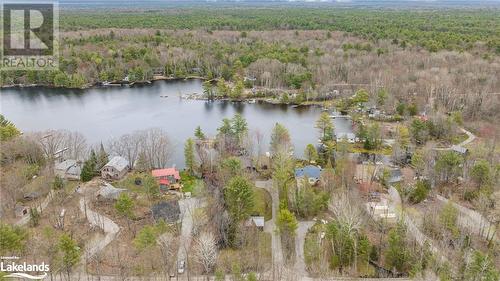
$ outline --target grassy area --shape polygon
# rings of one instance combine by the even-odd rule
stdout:
[[[264,216],[264,217],[266,221],[271,219],[272,217],[272,200],[271,196],[266,190],[259,188],[254,188],[255,202],[254,210],[253,210],[252,214],[261,215],[259,216]]]
[[[126,175],[126,177],[119,181],[111,183],[116,187],[119,188],[124,188],[133,192],[140,193],[145,193],[146,191],[143,187],[142,185],[137,185],[136,183],[136,179],[140,179],[142,182],[145,173],[141,173],[135,172],[134,173],[130,173]]]
[[[220,250],[217,263],[217,269],[225,273],[231,273],[236,262],[240,264],[240,270],[243,272],[255,271],[255,267],[260,267],[263,271],[267,270],[272,262],[271,235],[272,234],[258,231],[258,239],[256,242],[252,242],[240,248],[225,248]],[[255,235],[248,238],[253,241],[252,237],[256,237]]]
[[[452,140],[451,140],[454,145],[455,143],[455,145],[460,143],[464,141],[468,138],[468,135],[467,134],[462,132],[463,133],[458,134],[454,136],[453,136]]]
[[[392,154],[392,149],[389,147],[385,147],[375,150],[369,150],[364,148],[362,143],[358,143],[354,144],[350,144],[349,148],[349,152],[354,153],[369,153],[373,154],[390,155]]]
[[[204,184],[203,180],[194,176],[190,175],[186,172],[181,170],[180,174],[183,187],[182,191],[185,192],[191,192],[193,196],[195,196],[202,193],[202,192],[204,188]]]

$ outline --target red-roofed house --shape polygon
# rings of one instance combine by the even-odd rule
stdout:
[[[172,189],[173,189],[177,190],[181,188],[180,181],[180,176],[179,171],[175,168],[174,167],[170,168],[158,169],[152,170],[152,176],[156,178],[160,186],[160,190],[165,191]]]

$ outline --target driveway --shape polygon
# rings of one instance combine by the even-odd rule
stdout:
[[[468,138],[462,142],[456,145],[457,146],[463,147],[474,141],[476,137],[474,134],[464,128],[460,128],[460,129],[463,133],[467,134]],[[451,150],[452,146],[448,147],[434,148],[436,150],[440,151]]]
[[[85,249],[84,259],[88,260],[98,253],[114,240],[120,229],[118,225],[113,221],[109,218],[90,209],[85,198],[84,197],[79,200],[80,207],[80,211],[84,214],[91,225],[98,227],[103,230],[104,234],[104,239],[99,235],[90,240]]]
[[[179,205],[181,213],[182,220],[181,233],[179,240],[179,246],[177,256],[177,261],[187,261],[188,253],[189,252],[192,239],[193,217],[194,211],[199,205],[199,199],[195,198],[189,198],[185,199],[179,200]]]
[[[495,230],[495,226],[493,225],[485,218],[478,212],[470,209],[464,206],[458,204],[452,201],[454,207],[461,213],[458,217],[458,222],[462,227],[467,229],[470,231],[479,235],[487,240],[491,239],[493,234],[495,235],[494,240],[498,242],[500,240],[496,234]],[[445,204],[450,200],[440,195],[436,195],[437,199]]]
[[[305,263],[304,250],[305,238],[308,231],[314,224],[314,221],[299,221],[296,235],[295,240],[295,251],[296,253],[294,269],[294,273],[300,276],[307,276],[306,266]]]
[[[390,208],[396,211],[397,215],[402,218],[407,228],[409,234],[413,236],[413,237],[420,246],[424,246],[426,242],[429,246],[431,251],[435,254],[440,257],[441,261],[448,261],[447,257],[443,253],[433,242],[433,240],[428,237],[421,231],[413,220],[406,214],[404,212],[401,205],[401,198],[398,192],[394,187],[390,187],[389,192],[390,197],[389,204]]]
[[[255,186],[266,190],[270,193],[272,200],[272,219],[266,222],[264,229],[264,231],[271,234],[272,240],[272,255],[273,267],[272,274],[273,272],[273,277],[277,276],[281,276],[281,271],[284,267],[283,253],[282,251],[281,238],[279,234],[276,230],[276,220],[279,209],[279,195],[277,189],[273,187],[273,184],[271,180],[266,181],[256,181]]]

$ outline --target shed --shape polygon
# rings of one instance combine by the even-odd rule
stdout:
[[[152,215],[155,221],[163,220],[168,223],[175,223],[179,221],[180,215],[180,208],[179,203],[176,199],[171,201],[164,201],[159,203],[155,205],[151,208]]]
[[[263,216],[252,216],[245,222],[245,226],[248,227],[256,226],[259,230],[263,230],[265,225],[265,220]]]
[[[451,148],[451,150],[461,155],[465,155],[468,154],[468,149],[464,147],[456,145],[452,145]]]
[[[403,176],[401,170],[398,168],[394,169],[391,169],[390,171],[390,175],[388,181],[389,184],[393,184],[399,182],[400,182],[403,180]]]
[[[105,183],[99,190],[97,194],[97,198],[99,199],[114,200],[118,199],[119,195],[123,192],[127,190],[125,189],[119,188],[115,188],[115,187],[108,183]]]

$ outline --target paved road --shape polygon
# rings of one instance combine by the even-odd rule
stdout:
[[[460,225],[468,230],[481,236],[487,240],[489,240],[494,233],[495,235],[495,226],[493,225],[485,218],[478,212],[470,209],[464,206],[458,204],[452,201],[453,204],[461,214],[458,218],[458,221]],[[437,195],[437,199],[446,204],[449,200],[443,196]],[[494,236],[495,241],[500,241],[497,234]]]
[[[314,224],[314,221],[299,221],[297,231],[295,242],[295,249],[296,253],[294,269],[294,273],[300,276],[307,276],[307,272],[305,263],[304,254],[304,250],[305,238],[308,231]]]
[[[189,198],[185,199],[179,200],[179,204],[182,218],[181,234],[179,239],[179,247],[177,255],[177,261],[187,261],[187,252],[190,248],[192,238],[193,218],[194,211],[199,205],[199,199],[195,198]]]
[[[278,191],[274,188],[271,180],[266,181],[256,181],[255,186],[266,190],[270,193],[272,200],[272,219],[266,222],[264,229],[264,231],[270,233],[272,237],[272,255],[273,267],[272,271],[274,276],[281,276],[281,272],[285,265],[284,262],[281,242],[281,238],[279,234],[276,230],[276,219],[278,214],[279,206],[279,196]]]

